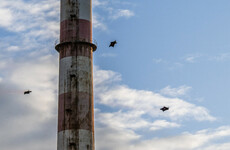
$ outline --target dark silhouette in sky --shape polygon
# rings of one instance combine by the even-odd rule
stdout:
[[[116,44],[117,44],[116,40],[112,42],[111,42],[109,47],[114,47],[115,45]]]
[[[163,112],[170,109],[168,108],[170,107],[165,107],[165,106],[160,109],[160,110],[164,111]]]
[[[29,94],[33,91],[27,90],[29,91],[24,91],[24,95],[27,94]]]

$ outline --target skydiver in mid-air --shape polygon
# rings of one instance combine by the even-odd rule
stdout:
[[[111,42],[109,46],[110,47],[114,47],[115,45],[116,44],[117,44],[116,40],[112,42]]]
[[[24,95],[27,94],[29,94],[33,91],[27,90],[29,91],[24,91]]]
[[[170,109],[168,108],[170,107],[165,107],[165,106],[160,109],[160,110],[164,111],[163,112]]]

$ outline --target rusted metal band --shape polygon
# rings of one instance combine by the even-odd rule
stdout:
[[[55,48],[59,53],[61,49],[62,51],[63,47],[64,47],[68,45],[69,47],[69,45],[75,47],[83,45],[89,46],[94,50],[92,51],[96,51],[97,47],[94,43],[87,42],[83,41],[75,41],[71,42],[65,42],[59,43],[59,44],[55,46]],[[76,51],[78,50],[77,48]]]
[[[60,35],[60,42],[66,42],[75,40],[80,41],[92,42],[92,23],[90,21],[82,19],[75,19],[71,20],[65,20],[61,22]]]
[[[92,59],[92,56],[93,50],[91,46],[87,45],[77,44],[79,45],[73,44],[65,44],[64,46],[63,44],[59,53],[60,55],[60,60],[64,58],[72,56],[73,58],[74,56],[77,57],[81,56],[88,57],[90,59]]]
[[[71,93],[66,93],[59,95],[58,123],[58,132],[65,130],[76,129],[83,129],[91,131],[93,131],[93,100],[92,95],[88,94],[90,93],[76,92],[69,92]]]

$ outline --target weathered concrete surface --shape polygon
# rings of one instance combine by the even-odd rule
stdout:
[[[81,149],[88,150],[93,150],[93,145],[90,144],[94,143],[92,141],[93,137],[90,137],[93,135],[87,130],[64,130],[66,131],[59,132],[58,135],[58,141],[62,141],[60,142],[58,142],[58,150],[67,150],[65,149],[72,150],[83,150]],[[79,138],[80,137],[82,138]]]
[[[60,42],[56,47],[56,48],[60,55],[59,68],[59,88],[58,121],[58,150],[95,150],[94,141],[94,113],[93,90],[93,77],[92,58],[93,52],[96,47],[92,42],[92,0],[61,0]]]

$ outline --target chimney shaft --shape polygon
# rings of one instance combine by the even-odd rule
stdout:
[[[55,47],[58,52],[60,57],[59,64],[59,82],[58,115],[58,139],[57,150],[95,150],[94,141],[94,114],[93,91],[93,53],[96,49],[96,45],[92,44],[92,0],[61,0],[60,40],[60,43]]]

